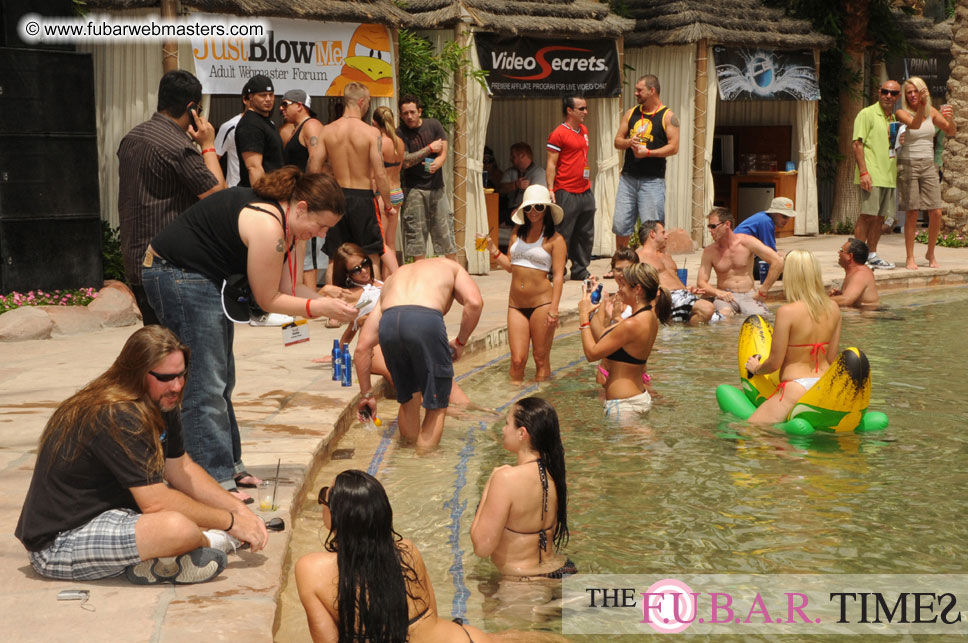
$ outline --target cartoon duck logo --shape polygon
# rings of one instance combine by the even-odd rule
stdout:
[[[388,30],[384,26],[376,24],[362,24],[355,31],[346,50],[347,55],[344,59],[344,65],[339,76],[335,78],[325,95],[332,96],[341,96],[346,85],[354,81],[365,85],[369,88],[371,96],[393,96],[393,66],[391,62],[391,45]]]

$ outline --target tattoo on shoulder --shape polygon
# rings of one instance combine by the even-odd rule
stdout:
[[[284,252],[285,245],[284,244],[284,240],[281,238],[277,241],[276,252],[280,253]]]
[[[670,116],[669,123],[670,126],[678,128],[680,127],[680,123],[678,118],[675,114],[670,112]]]
[[[318,143],[318,137],[316,136],[311,136],[309,140],[309,146],[311,147],[315,147]]]

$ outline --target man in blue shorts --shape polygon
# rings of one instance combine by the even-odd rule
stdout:
[[[255,552],[267,545],[266,524],[223,488],[184,452],[180,408],[190,352],[169,329],[155,324],[138,330],[130,337],[112,366],[55,410],[42,435],[33,476],[15,533],[28,551],[31,564],[40,575],[61,580],[94,580],[124,574],[134,584],[205,582],[219,575],[226,563],[227,553],[246,542]]]
[[[365,322],[354,354],[361,394],[358,410],[375,416],[377,410],[370,378],[374,348],[379,344],[396,391],[396,399],[401,405],[398,417],[401,438],[415,442],[418,448],[435,446],[440,442],[454,374],[453,361],[458,359],[478,322],[483,306],[480,290],[467,272],[454,260],[438,257],[403,265],[385,281],[378,305]],[[449,341],[443,318],[455,300],[463,306],[460,328],[455,338]],[[424,420],[420,421],[420,405],[426,410]]]

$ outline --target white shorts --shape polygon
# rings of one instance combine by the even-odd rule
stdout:
[[[606,419],[612,420],[617,422],[634,420],[639,416],[649,412],[652,405],[652,400],[648,391],[645,391],[640,394],[630,398],[606,400],[604,404],[604,414]]]

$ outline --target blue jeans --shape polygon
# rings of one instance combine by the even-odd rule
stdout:
[[[218,482],[227,483],[242,469],[240,434],[231,399],[235,381],[235,369],[233,349],[234,324],[223,315],[219,285],[200,274],[182,269],[156,257],[152,266],[142,268],[142,281],[149,301],[162,323],[176,334],[191,350],[188,378],[185,384],[181,413],[186,452]]]
[[[613,232],[620,236],[629,236],[633,233],[636,217],[642,221],[656,220],[664,224],[665,178],[636,178],[625,174],[621,174],[616,196],[616,201],[613,219]]]

